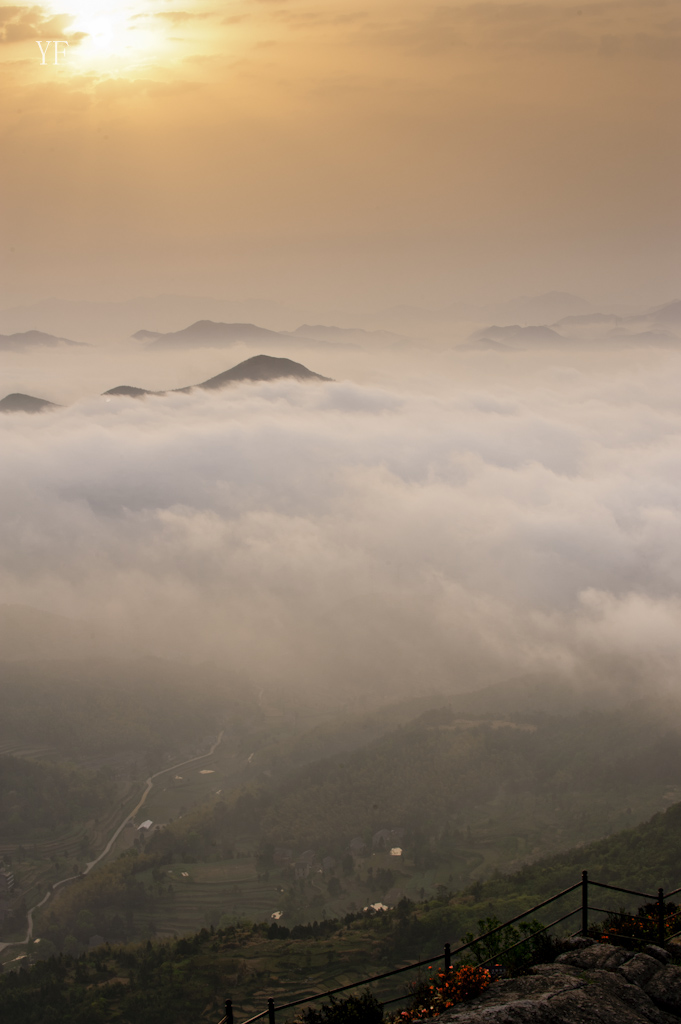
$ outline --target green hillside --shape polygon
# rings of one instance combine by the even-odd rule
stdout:
[[[46,762],[40,763],[10,756],[0,756],[0,832],[4,843],[14,839],[25,841],[53,836],[70,827],[73,822],[85,821],[103,812],[115,797],[116,792],[111,770],[104,767],[96,771],[80,769],[73,765]]]
[[[414,903],[447,890],[470,893],[444,908],[438,901],[434,913],[442,922],[438,935],[464,933],[476,919],[466,909],[480,883],[499,906],[537,900],[546,887],[532,882],[540,867],[523,867],[519,882],[501,883],[494,873],[614,831],[677,794],[681,771],[681,746],[661,710],[643,724],[638,704],[610,712],[521,719],[462,718],[451,709],[432,710],[356,749],[286,771],[259,770],[257,759],[276,764],[278,744],[271,738],[236,776],[231,747],[223,745],[210,762],[211,774],[169,778],[149,802],[147,814],[165,825],[145,840],[134,831],[135,847],[54,898],[36,917],[36,928],[60,948],[79,949],[93,931],[113,941],[185,934],[244,918],[262,922],[278,912],[287,926],[348,914],[377,901],[395,906],[404,896]],[[306,736],[285,738],[287,763],[295,765],[296,748],[303,757]],[[400,844],[402,856],[391,858],[389,846]],[[564,887],[558,867],[555,889]],[[247,767],[253,780],[242,784]],[[579,854],[572,854],[577,875]]]
[[[27,970],[22,968],[28,958],[7,963],[0,979],[0,1005],[11,1024],[182,1024],[219,1020],[225,996],[233,999],[238,1019],[264,1008],[268,995],[281,1002],[343,984],[440,951],[442,941],[456,942],[468,930],[478,931],[477,922],[493,913],[503,918],[577,880],[583,866],[597,879],[652,892],[660,883],[669,888],[681,881],[681,803],[643,824],[577,850],[546,858],[512,875],[495,877],[467,892],[452,894],[441,891],[437,898],[414,905],[404,899],[393,911],[371,916],[359,914],[290,929],[276,924],[241,925],[207,929],[183,939],[126,946],[101,946],[77,959],[55,955],[48,939],[30,949],[30,959],[40,961]],[[384,983],[378,990],[379,999],[404,992],[404,977]],[[112,881],[117,872],[110,867],[109,876]]]
[[[464,717],[452,707],[434,709],[355,748],[317,759],[298,769],[289,749],[286,772],[273,747],[255,759],[252,780],[243,791],[224,797],[220,806],[200,808],[153,839],[155,847],[178,859],[214,859],[240,841],[253,849],[287,848],[293,857],[306,848],[341,859],[353,838],[361,839],[371,851],[374,835],[381,830],[401,830],[405,859],[419,871],[471,857],[479,866],[472,879],[484,877],[489,871],[614,832],[681,797],[681,745],[679,731],[670,725],[679,709],[660,708],[643,723],[639,703],[611,712],[584,712],[566,716]],[[302,761],[306,735],[295,739]]]

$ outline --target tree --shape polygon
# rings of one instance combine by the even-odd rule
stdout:
[[[347,877],[354,875],[355,865],[354,858],[350,852],[347,852],[343,857],[341,862],[343,875]]]
[[[332,876],[327,883],[327,889],[331,897],[338,897],[342,892],[342,887],[340,881],[336,876]]]

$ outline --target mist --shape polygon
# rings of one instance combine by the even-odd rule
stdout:
[[[420,969],[443,961],[448,1010],[471,991],[459,955],[495,966],[479,977],[524,985],[518,971],[558,950],[576,925],[549,897],[576,896],[580,870],[619,889],[596,899],[657,899],[634,916],[597,910],[583,881],[578,958],[618,927],[648,953],[678,931],[669,897],[681,891],[681,325],[678,110],[681,21],[675,0],[431,2],[268,0],[182,0],[43,0],[1,8],[0,380],[0,1007],[47,1022],[243,1021],[295,1011],[302,1024],[358,1014],[352,1003],[311,1009],[320,992],[345,994],[379,970],[375,1020],[409,1022],[435,1011],[437,983]],[[631,970],[616,962],[655,1016],[660,949]]]
[[[156,389],[192,384],[237,362],[242,351],[199,350],[175,355],[106,348],[12,356],[17,387],[65,405],[49,414],[0,416],[0,474],[13,483],[0,494],[4,530],[0,544],[0,600],[85,622],[99,651],[127,656],[151,654],[193,663],[209,661],[260,686],[329,695],[359,692],[379,697],[415,692],[467,690],[520,675],[539,674],[589,687],[676,686],[681,642],[678,631],[681,540],[680,401],[676,386],[681,356],[661,350],[476,353],[419,346],[388,351],[294,350],[286,352],[332,382],[281,381],[135,399],[103,397],[96,392],[123,382]]]

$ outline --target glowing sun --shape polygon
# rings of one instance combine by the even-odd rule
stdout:
[[[154,17],[153,4],[133,3],[123,0],[57,0],[52,5],[54,12],[68,15],[71,20],[68,29],[69,35],[82,33],[83,37],[70,53],[71,64],[81,68],[105,65],[119,67],[143,64],[158,58],[165,49],[165,27],[159,18]]]

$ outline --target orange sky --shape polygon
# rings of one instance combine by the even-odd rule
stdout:
[[[195,0],[66,0],[49,4],[0,6],[2,177],[0,208],[3,306],[53,295],[77,298],[113,298],[173,291],[237,298],[251,296],[361,308],[401,302],[437,305],[461,299],[505,297],[562,287],[596,300],[659,302],[679,296],[681,8],[677,0],[411,3],[388,0],[246,0],[212,3]],[[55,67],[51,49],[43,66],[36,40],[69,39],[68,57]]]

